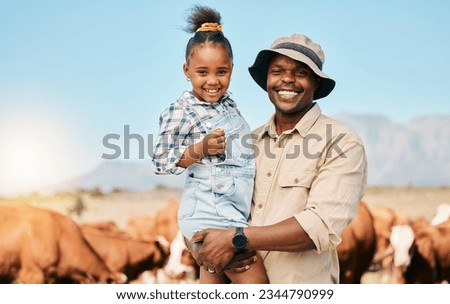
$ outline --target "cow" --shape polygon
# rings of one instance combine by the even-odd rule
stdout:
[[[426,219],[422,218],[415,219],[411,226],[407,225],[397,226],[393,227],[391,238],[392,245],[395,249],[394,263],[402,275],[403,283],[426,283],[424,284],[439,283],[445,281],[450,281],[450,220],[435,226],[429,225]]]
[[[192,282],[199,278],[199,267],[189,251],[186,247],[183,237],[178,225],[177,215],[179,204],[177,200],[169,200],[164,207],[157,214],[155,218],[156,228],[156,232],[162,234],[171,242],[170,251],[170,256],[167,263],[164,268],[164,273],[171,281],[184,282]]]
[[[156,235],[160,235],[167,239],[170,243],[170,254],[167,262],[163,268],[156,271],[147,271],[142,274],[138,281],[141,283],[191,283],[196,281],[199,276],[199,267],[189,251],[186,248],[183,237],[178,226],[177,214],[179,206],[178,200],[170,200],[159,210],[154,217],[144,216],[129,218],[127,225],[127,229],[133,236],[140,236],[153,237]]]
[[[361,278],[368,268],[374,256],[376,244],[376,239],[372,216],[367,206],[364,202],[360,202],[354,218],[350,224],[345,228],[342,234],[342,242],[338,245],[337,250],[339,259],[340,273],[340,283],[345,284],[358,284],[361,282]]]
[[[434,225],[438,225],[446,221],[450,218],[450,204],[440,204],[437,209],[435,214],[431,221],[431,225],[436,226]]]
[[[126,230],[133,238],[144,240],[152,240],[158,235],[163,237],[170,242],[175,238],[179,229],[178,226],[177,215],[179,204],[177,200],[168,200],[162,209],[157,212],[155,216],[145,215],[137,215],[129,217],[127,221]]]
[[[411,253],[410,251],[413,245],[415,236],[414,237],[414,232],[410,225],[394,225],[391,230],[390,243],[393,249],[393,264],[392,273],[395,279],[395,283],[406,283],[403,275],[409,265],[411,261]]]
[[[79,224],[83,231],[83,229],[92,229],[93,231],[97,231],[99,230],[106,233],[113,235],[120,235],[127,236],[128,234],[120,229],[118,225],[113,221],[104,221],[100,222],[92,222]]]
[[[178,231],[176,236],[170,245],[170,255],[168,260],[164,268],[165,273],[171,280],[175,280],[179,283],[191,283],[196,281],[199,277],[199,273],[200,269],[195,260],[190,253],[187,248],[181,231]]]
[[[38,284],[49,283],[123,283],[126,279],[124,274],[111,271],[103,260],[85,239],[78,225],[69,217],[53,211],[24,204],[12,206],[0,206],[0,283],[10,283],[14,282]]]
[[[388,207],[380,206],[371,206],[370,211],[373,217],[375,231],[377,240],[375,256],[370,267],[370,271],[381,271],[381,282],[388,283],[396,280],[396,276],[394,273],[394,263],[393,265],[394,249],[390,243],[390,239],[392,227],[399,225],[408,225],[412,222],[410,216],[404,213]]]
[[[125,230],[132,238],[140,240],[145,240],[150,241],[154,239],[156,235],[155,232],[156,223],[153,216],[145,215],[134,215],[129,217],[127,221]]]
[[[107,231],[83,225],[82,229],[84,236],[89,243],[102,258],[111,270],[124,273],[130,281],[136,279],[143,271],[161,268],[164,265],[169,254],[169,248],[170,244],[162,237],[157,237],[152,240],[138,240],[131,238],[123,231],[115,232]]]
[[[178,210],[179,206],[179,202],[175,200],[168,200],[164,207],[156,214],[155,219],[155,227],[154,234],[164,236],[170,243],[174,240],[179,230],[177,215]]]

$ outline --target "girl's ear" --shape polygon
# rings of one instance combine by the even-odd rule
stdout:
[[[183,71],[186,77],[187,78],[189,79],[190,78],[189,71],[187,63],[184,63],[183,66]]]

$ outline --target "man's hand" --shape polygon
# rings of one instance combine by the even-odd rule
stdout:
[[[226,230],[212,229],[208,229],[198,232],[192,237],[191,242],[196,242],[203,241],[202,245],[197,258],[197,263],[207,271],[214,269],[215,273],[221,274],[223,270],[229,263],[232,259],[235,253],[235,249],[231,241],[235,230],[232,228]]]
[[[241,273],[246,271],[251,267],[249,266],[257,261],[256,251],[243,251],[245,252],[235,254],[235,255],[228,265],[224,268],[224,270],[228,270],[235,273]]]

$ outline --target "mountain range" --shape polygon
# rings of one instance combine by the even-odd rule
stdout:
[[[368,181],[369,186],[450,186],[450,115],[433,115],[417,118],[405,123],[396,123],[385,117],[374,115],[339,114],[333,118],[351,128],[360,136],[364,143],[368,159],[369,172]],[[94,170],[74,179],[65,182],[55,187],[58,190],[68,190],[80,188],[87,189],[98,187],[104,191],[109,191],[116,188],[138,191],[150,190],[155,187],[161,186],[181,188],[183,185],[184,175],[155,175],[150,167],[151,160],[147,159],[138,161],[104,161]]]

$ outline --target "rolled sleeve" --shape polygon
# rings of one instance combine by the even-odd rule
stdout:
[[[351,221],[355,214],[360,201],[365,192],[367,175],[367,163],[363,145],[357,141],[350,140],[341,145],[339,152],[327,159],[324,164],[319,170],[317,178],[311,186],[310,193],[305,211],[295,215],[295,217],[316,246],[318,253],[336,248],[341,241],[342,232]]]
[[[329,237],[328,233],[329,233],[327,228],[322,221],[320,217],[311,210],[307,210],[295,215],[294,216],[303,229],[308,235],[315,245],[317,253],[320,254],[321,252],[329,250]]]
[[[189,135],[192,124],[190,116],[185,112],[183,108],[175,106],[171,106],[162,113],[160,117],[160,132],[155,147],[152,159],[152,169],[157,174],[181,174],[186,168],[178,167],[177,165],[186,149],[191,144],[191,139]]]

